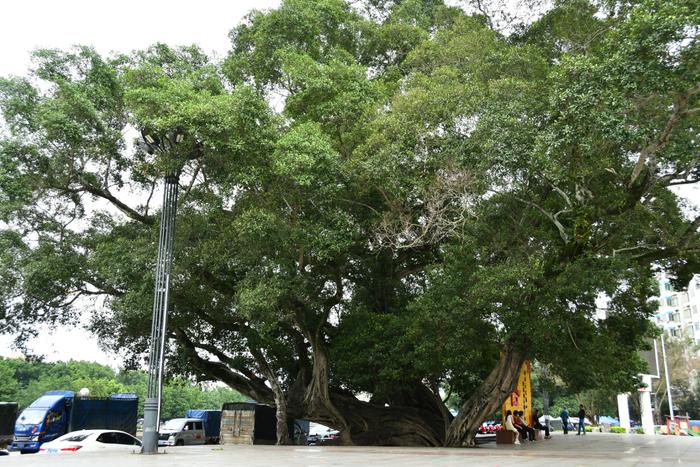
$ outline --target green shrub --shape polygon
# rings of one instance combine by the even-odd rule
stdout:
[[[636,428],[635,431],[635,433],[640,434],[644,434],[644,432],[643,428]]]
[[[591,426],[585,426],[586,433],[587,432],[591,432],[593,431],[593,427]]]
[[[610,428],[610,432],[613,433],[626,433],[627,431],[625,428],[617,426],[611,426]]]

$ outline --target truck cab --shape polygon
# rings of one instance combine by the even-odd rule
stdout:
[[[71,406],[74,395],[72,391],[49,391],[26,408],[22,412],[16,420],[13,441],[10,447],[11,450],[17,450],[23,453],[37,452],[41,444],[55,439],[65,433],[71,411]]]
[[[185,418],[196,419],[202,419],[204,428],[206,444],[218,444],[220,440],[222,410],[202,409],[190,409],[185,413]]]
[[[158,445],[161,446],[179,446],[201,444],[205,444],[206,438],[204,427],[204,423],[202,419],[188,418],[176,418],[166,422],[160,427]]]

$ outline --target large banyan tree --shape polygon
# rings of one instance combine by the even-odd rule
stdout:
[[[0,80],[0,104],[5,122],[0,147],[0,286],[2,330],[27,338],[38,324],[72,323],[81,313],[89,315],[92,331],[133,365],[144,362],[149,339],[163,174],[178,171],[180,187],[168,338],[168,370],[202,379],[219,380],[261,402],[275,405],[281,425],[287,417],[306,418],[339,429],[343,443],[448,446],[470,445],[476,429],[508,396],[523,360],[536,358],[573,388],[631,389],[642,366],[636,353],[651,332],[655,267],[670,270],[681,280],[697,269],[700,218],[673,193],[672,186],[695,183],[700,175],[698,144],[700,63],[698,3],[678,0],[606,1],[560,0],[531,23],[500,28],[489,10],[447,6],[440,0],[369,1],[285,0],[278,9],[252,12],[231,34],[232,49],[224,61],[213,61],[197,48],[159,45],[127,55],[104,57],[89,48],[36,51],[29,76]],[[182,144],[151,155],[134,143],[142,128],[154,135],[183,132]],[[451,414],[443,400],[450,393],[461,403],[457,416]],[[607,296],[604,320],[595,302]]]

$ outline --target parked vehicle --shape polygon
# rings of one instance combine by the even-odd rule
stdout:
[[[494,434],[502,429],[502,425],[493,421],[488,421],[483,423],[477,430],[477,434],[486,435],[490,435]]]
[[[556,417],[548,416],[549,418],[548,422],[550,427],[550,431],[559,431],[563,430],[563,423],[561,417]],[[569,431],[575,431],[574,419],[569,417],[567,429]],[[540,423],[544,425],[546,420],[544,415],[539,418]],[[575,418],[576,422],[578,422],[578,418]]]
[[[318,434],[311,434],[307,436],[307,445],[317,445],[320,441],[320,435]]]
[[[327,445],[331,446],[340,444],[340,435],[339,431],[328,428],[325,432],[322,432],[315,435],[315,439],[313,443],[315,445]]]
[[[16,402],[0,402],[0,450],[2,450],[13,441],[14,429],[15,421],[17,417],[18,405]]]
[[[322,444],[323,442],[334,441],[340,439],[340,436],[338,431],[329,431],[329,432],[322,435],[321,440]]]
[[[84,398],[76,397],[72,391],[49,391],[35,401],[20,414],[16,421],[14,429],[14,438],[10,449],[28,453],[37,452],[43,443],[50,442],[67,433],[83,429],[98,429],[119,430],[135,435],[138,401],[136,394],[119,394],[104,398]]]
[[[39,449],[39,454],[74,454],[80,452],[122,452],[127,453],[140,452],[141,448],[141,441],[130,434],[119,430],[81,430],[66,434],[58,438],[53,441],[44,443]]]
[[[200,419],[203,421],[206,443],[214,444],[218,444],[219,442],[221,427],[221,417],[222,413],[221,410],[197,410],[191,409],[186,412],[185,417],[193,419]]]
[[[203,420],[196,418],[176,418],[166,422],[160,427],[158,443],[159,446],[178,446],[202,444],[206,444],[206,437]]]
[[[308,445],[308,437],[310,430],[310,421],[304,420],[295,419],[293,422],[291,437],[292,441],[294,445]]]

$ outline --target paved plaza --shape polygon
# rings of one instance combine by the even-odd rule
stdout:
[[[112,467],[147,466],[185,466],[189,467],[228,466],[260,467],[265,466],[398,466],[402,467],[435,466],[555,466],[559,467],[590,466],[700,465],[700,438],[589,433],[585,436],[556,434],[552,439],[519,446],[488,443],[471,449],[312,446],[306,447],[246,446],[200,446],[169,448],[162,454],[150,456],[131,454],[121,455],[87,454],[47,456],[14,454],[0,459],[2,466],[35,466],[58,465]]]

